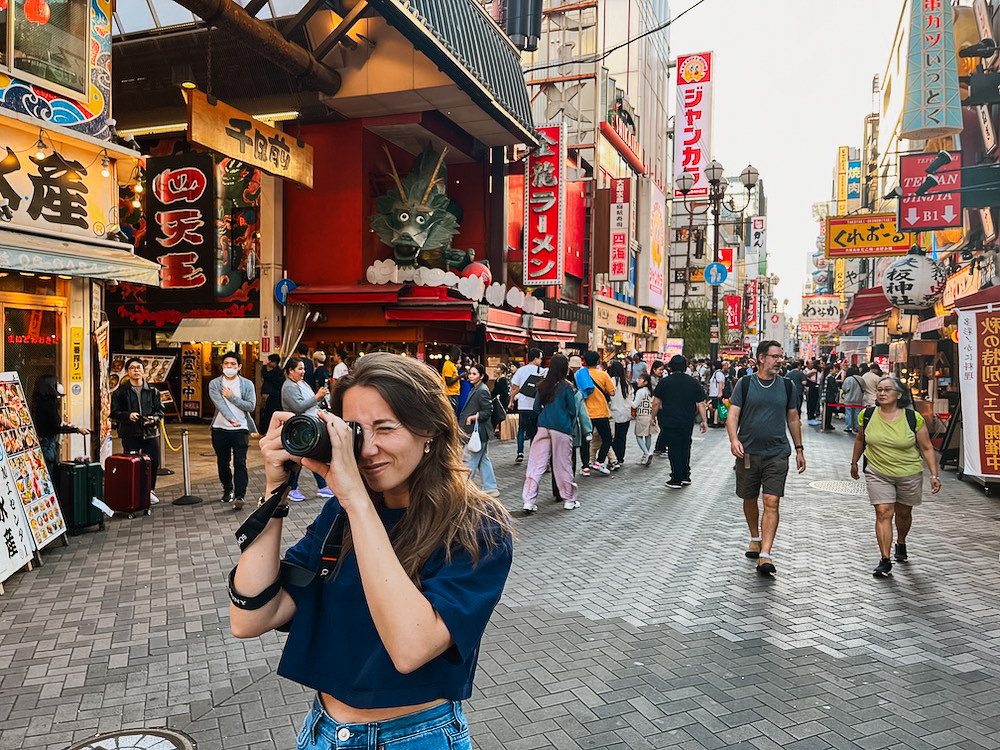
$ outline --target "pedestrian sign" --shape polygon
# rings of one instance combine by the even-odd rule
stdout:
[[[290,279],[284,278],[277,282],[274,292],[276,301],[282,305],[286,305],[287,303],[288,294],[298,286]]]
[[[714,262],[706,266],[704,276],[707,283],[712,286],[719,286],[724,283],[728,275],[728,272],[725,265],[720,262]]]

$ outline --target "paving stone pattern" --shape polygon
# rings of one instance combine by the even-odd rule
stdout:
[[[916,510],[908,545],[912,562],[896,565],[891,579],[875,580],[874,513],[866,498],[822,491],[809,483],[849,481],[850,437],[806,429],[807,473],[790,477],[774,552],[777,577],[760,579],[743,553],[747,539],[724,430],[694,436],[692,487],[667,490],[668,462],[659,458],[645,469],[630,438],[626,467],[610,477],[579,478],[582,507],[569,512],[540,492],[538,513],[525,518],[519,510],[523,465],[514,464],[514,443],[490,443],[503,498],[518,520],[515,562],[504,596],[485,635],[473,699],[467,704],[475,746],[481,750],[687,748],[1000,748],[1000,573],[1000,503],[946,471],[943,491]],[[43,567],[10,578],[0,602],[0,750],[61,750],[97,734],[126,728],[167,727],[193,736],[200,750],[292,748],[309,692],[274,675],[284,635],[240,641],[229,635],[224,578],[238,556],[232,533],[245,515],[222,505],[210,465],[201,464],[192,490],[207,500],[198,506],[171,506],[168,501],[182,493],[179,476],[161,478],[154,515],[110,520],[107,532],[92,531],[43,551]],[[291,544],[321,505],[317,498],[293,507],[285,537]],[[263,474],[253,470],[250,495],[262,492]],[[195,451],[205,449],[207,437],[193,427]],[[303,490],[314,490],[311,477],[303,477]]]

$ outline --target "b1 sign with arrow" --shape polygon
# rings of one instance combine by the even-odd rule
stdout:
[[[900,157],[900,167],[902,196],[899,202],[899,229],[903,231],[915,231],[961,227],[963,223],[961,191],[962,187],[961,152],[949,152],[951,161],[936,169],[932,176],[925,170],[936,161],[941,162],[937,153],[905,155]],[[917,195],[918,190],[928,180],[933,184]]]

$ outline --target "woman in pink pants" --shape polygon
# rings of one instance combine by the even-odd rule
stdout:
[[[551,457],[555,480],[566,509],[571,510],[578,507],[577,494],[578,489],[573,477],[572,460],[572,438],[577,411],[574,389],[567,379],[569,370],[567,357],[556,353],[551,359],[547,373],[537,386],[534,410],[539,413],[537,434],[532,442],[527,464],[525,481],[522,493],[523,509],[526,513],[535,512],[539,482]]]

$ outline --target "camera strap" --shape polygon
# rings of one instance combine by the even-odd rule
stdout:
[[[342,508],[338,513],[322,544],[319,570],[315,571],[286,561],[281,561],[281,581],[300,588],[309,585],[318,574],[322,583],[332,581],[335,577],[342,554],[344,532],[347,524],[347,514]],[[267,501],[254,510],[236,532],[237,542],[242,553],[257,539],[272,518],[287,515],[287,507],[280,503],[288,488],[285,482],[273,491]]]

